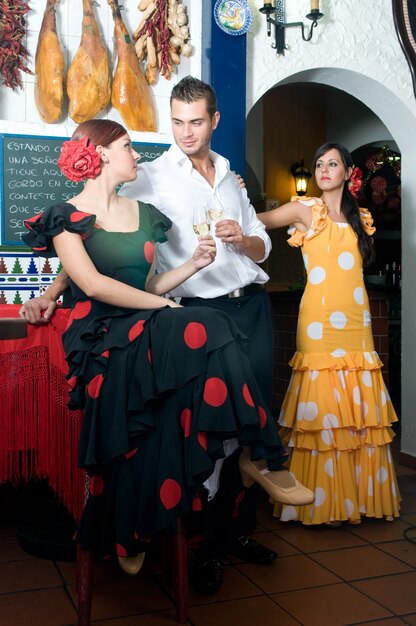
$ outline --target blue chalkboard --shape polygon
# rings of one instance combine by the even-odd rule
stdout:
[[[23,221],[37,214],[49,206],[61,201],[66,201],[82,189],[82,183],[76,183],[65,178],[56,165],[62,144],[68,138],[54,137],[0,134],[0,171],[2,175],[0,190],[0,209],[2,232],[1,241],[2,245],[24,245],[20,238],[26,231]],[[134,142],[133,146],[140,155],[142,162],[154,160],[170,147],[165,144],[140,143]]]

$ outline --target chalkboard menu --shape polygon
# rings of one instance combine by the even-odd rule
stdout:
[[[23,244],[21,237],[26,231],[23,221],[39,213],[49,206],[61,201],[67,201],[82,189],[83,184],[74,182],[66,178],[56,165],[60,152],[62,144],[67,138],[0,134],[0,170],[3,174],[0,189],[0,211],[2,223],[2,234],[1,243],[5,245]],[[154,160],[170,147],[164,144],[137,143],[133,142],[134,149],[141,155],[141,162]]]

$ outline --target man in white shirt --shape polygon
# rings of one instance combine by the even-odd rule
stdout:
[[[210,150],[211,137],[220,119],[214,89],[198,79],[188,76],[173,88],[171,96],[171,120],[175,143],[160,157],[154,161],[140,165],[136,181],[123,185],[120,194],[153,204],[173,221],[167,242],[156,246],[157,271],[167,271],[186,261],[197,242],[193,218],[194,208],[200,206],[211,210],[211,233],[217,240],[217,255],[214,263],[200,271],[170,293],[171,297],[180,297],[184,306],[208,306],[228,312],[249,340],[247,350],[252,367],[266,402],[271,405],[272,381],[272,315],[269,297],[263,288],[269,276],[256,264],[265,260],[271,249],[270,239],[250,203],[245,189],[241,188],[226,159]],[[276,553],[259,544],[250,537],[256,525],[257,484],[247,490],[242,486],[238,462],[239,450],[235,450],[225,461],[220,473],[219,490],[213,499],[202,501],[202,510],[189,515],[189,533],[204,536],[190,583],[197,591],[210,593],[222,586],[223,560],[229,551],[248,561],[265,564],[277,559]],[[51,317],[55,298],[66,288],[65,274],[61,273],[42,298],[32,300],[24,306],[31,308],[29,321],[45,312],[45,317]]]
[[[249,338],[248,355],[265,400],[271,406],[272,382],[272,317],[270,300],[263,287],[269,276],[256,264],[265,260],[270,253],[271,243],[264,226],[258,219],[245,190],[241,188],[226,159],[210,149],[211,137],[220,120],[214,91],[210,86],[195,78],[187,76],[174,87],[171,94],[171,121],[175,143],[156,161],[139,165],[136,181],[123,185],[120,194],[153,204],[172,220],[173,225],[168,234],[168,242],[156,246],[157,271],[165,271],[176,267],[187,260],[196,243],[194,209],[201,206],[211,214],[211,233],[217,239],[217,254],[215,262],[174,289],[169,295],[181,298],[180,302],[185,306],[207,306],[223,310],[232,316],[239,327]],[[191,577],[191,583],[197,591],[209,592],[216,591],[222,584],[223,557],[230,551],[245,559],[259,563],[270,563],[277,557],[276,553],[260,545],[250,537],[256,525],[257,486],[247,490],[242,487],[238,465],[239,449],[225,461],[221,470],[219,491],[211,501],[203,503],[202,511],[190,515],[190,526],[195,534],[203,534],[207,540],[201,547],[199,565]]]

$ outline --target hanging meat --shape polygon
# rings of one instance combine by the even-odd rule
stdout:
[[[92,0],[83,0],[83,12],[82,33],[80,46],[68,70],[67,83],[67,91],[69,99],[69,115],[77,123],[93,118],[108,105],[111,95],[110,76],[107,51],[101,36],[93,11]]]
[[[55,5],[57,0],[47,0],[46,6],[39,36],[35,59],[35,102],[41,117],[45,122],[50,123],[57,122],[62,115],[64,107],[64,56],[61,44],[58,37],[56,27]]]
[[[151,92],[140,67],[134,46],[122,18],[117,0],[108,0],[113,16],[115,28],[115,38],[118,56],[117,65],[113,79],[111,101],[114,108],[118,110],[125,124],[129,130],[144,131],[156,131],[156,114]]]

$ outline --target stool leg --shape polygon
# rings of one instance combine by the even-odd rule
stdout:
[[[163,533],[160,539],[160,550],[161,572],[161,578],[162,582],[169,585],[172,581],[172,572],[173,542],[174,540],[172,535],[168,533]]]
[[[93,562],[93,555],[92,551],[82,550],[79,544],[77,546],[77,570],[76,589],[78,596],[78,626],[89,626],[90,622],[92,598]]]
[[[188,579],[187,556],[187,544],[184,530],[182,520],[178,519],[176,523],[177,527],[175,532],[172,538],[173,542],[173,549],[172,553],[173,559],[173,583],[175,600],[176,616],[176,621],[181,624],[186,623],[188,616]]]

